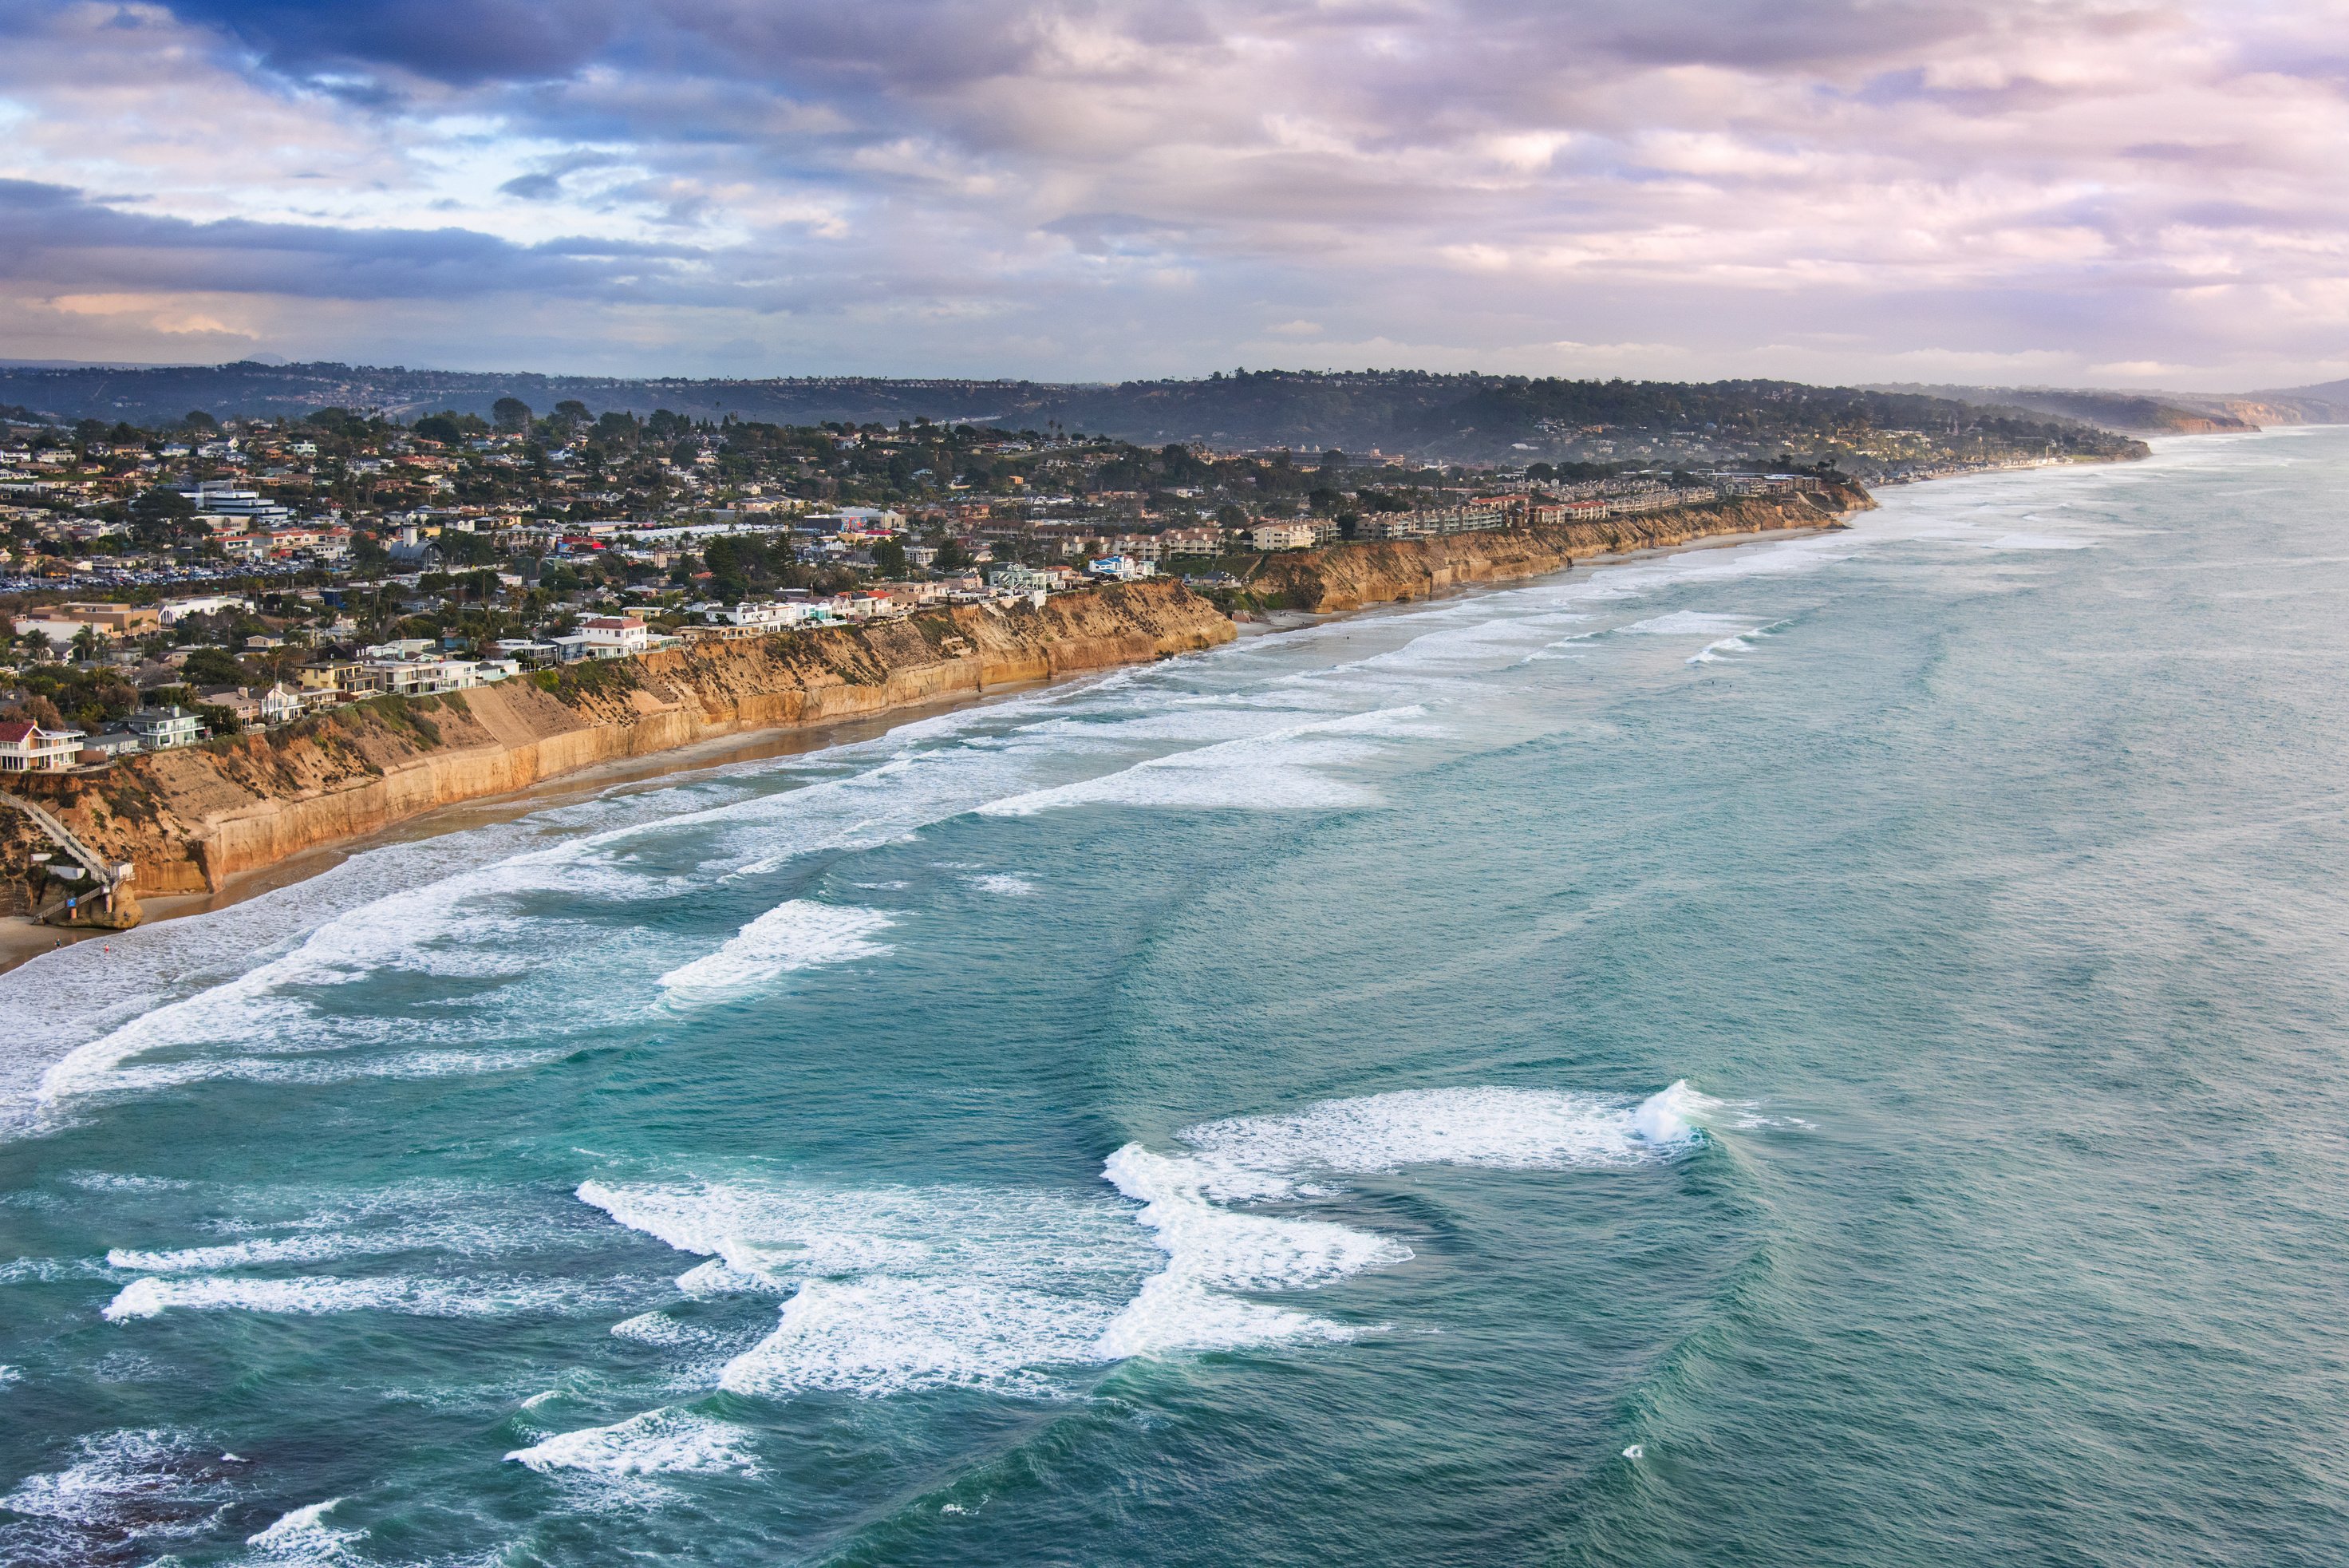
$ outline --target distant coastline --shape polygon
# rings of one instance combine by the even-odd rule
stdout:
[[[47,805],[100,852],[135,866],[131,887],[155,919],[199,912],[302,857],[333,865],[333,852],[450,808],[520,798],[588,773],[732,738],[743,741],[981,699],[1001,691],[1218,647],[1239,631],[1227,611],[1175,582],[1106,586],[1055,597],[1025,618],[970,606],[888,624],[659,652],[599,671],[598,691],[558,695],[514,681],[377,713],[372,704],[279,732],[128,760],[117,776],[46,780]],[[1345,544],[1277,556],[1237,613],[1260,618],[1276,610],[1319,616],[1420,599],[1458,587],[1533,579],[1590,559],[1756,535],[1832,527],[1874,501],[1852,485],[1826,495],[1755,498],[1630,518],[1420,540]],[[0,924],[0,972],[90,930],[35,925],[19,915]],[[35,837],[12,812],[1,819],[0,872],[28,884]]]

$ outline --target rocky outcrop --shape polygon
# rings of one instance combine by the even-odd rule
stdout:
[[[1562,569],[1578,558],[1683,545],[1710,536],[1834,526],[1851,511],[1872,508],[1876,503],[1857,487],[1834,487],[1824,494],[1756,497],[1591,522],[1462,535],[1422,540],[1350,543],[1319,550],[1271,557],[1246,587],[1259,604],[1311,611],[1345,611],[1373,604],[1408,601],[1459,586],[1529,578]]]
[[[1236,628],[1210,602],[1174,583],[1140,583],[1053,597],[1041,607],[965,606],[874,626],[692,645],[625,661],[581,666],[438,698],[371,700],[277,731],[122,761],[103,774],[27,780],[22,784],[101,855],[134,865],[133,887],[143,896],[204,891],[308,849],[359,836],[443,805],[515,791],[589,766],[752,731],[855,718],[925,702],[1206,649],[1231,639]],[[8,876],[25,888],[33,875],[20,834],[0,843]]]

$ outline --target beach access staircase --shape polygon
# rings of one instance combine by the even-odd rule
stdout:
[[[34,802],[6,791],[0,791],[0,802],[22,813],[62,850],[87,871],[110,908],[116,889],[129,877],[130,867],[110,864],[88,847],[56,816]],[[42,909],[36,918],[46,919],[55,908]]]

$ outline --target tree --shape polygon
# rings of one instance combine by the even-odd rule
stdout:
[[[476,415],[460,413],[454,410],[446,410],[419,419],[414,427],[416,434],[448,444],[454,444],[490,434],[490,425]]]
[[[533,418],[533,411],[528,404],[514,397],[507,396],[496,400],[492,406],[492,422],[500,432],[520,432],[527,430]]]
[[[195,514],[195,506],[183,493],[168,488],[156,487],[133,499],[129,508],[134,536],[142,544],[156,545],[165,544],[176,537],[185,521]]]
[[[897,538],[889,537],[874,545],[871,552],[877,568],[883,576],[892,578],[904,578],[907,568],[907,560],[905,546]]]
[[[200,647],[191,651],[181,669],[182,675],[189,683],[199,688],[241,685],[243,681],[243,671],[235,658],[223,649],[209,647]]]
[[[959,571],[969,564],[962,547],[949,535],[936,545],[936,555],[933,563],[934,568],[942,574]]]
[[[95,661],[104,651],[106,639],[95,628],[86,624],[74,635],[71,649],[77,661]]]

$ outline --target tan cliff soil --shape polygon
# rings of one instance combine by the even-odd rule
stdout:
[[[695,645],[436,698],[371,700],[272,732],[120,761],[104,774],[24,779],[22,784],[98,853],[135,866],[132,888],[143,897],[204,892],[307,849],[367,834],[446,805],[516,791],[585,767],[742,732],[838,721],[983,691],[1205,649],[1233,639],[1237,628],[1211,603],[1177,584],[1153,581],[1053,597],[1043,607],[959,606],[882,625]],[[16,908],[37,889],[22,816],[0,812],[0,872]]]
[[[1201,650],[1233,639],[1237,628],[1212,602],[1174,582],[1152,581],[1054,597],[1040,608],[964,606],[870,627],[698,644],[629,660],[576,666],[438,698],[370,700],[274,731],[123,761],[98,774],[13,777],[98,854],[136,867],[120,911],[136,920],[136,898],[179,903],[310,850],[354,840],[447,805],[519,792],[556,777],[732,735],[849,721],[1017,685]],[[1876,504],[1856,487],[1821,496],[1758,498],[1609,521],[1411,541],[1353,544],[1269,558],[1248,587],[1257,602],[1323,612],[1420,598],[1454,587],[1536,577],[1591,556],[1681,545],[1705,537],[1833,526],[1842,514]],[[26,915],[57,894],[30,857],[51,846],[19,813],[0,810],[0,917]]]
[[[1756,497],[1614,519],[1419,540],[1350,543],[1319,550],[1270,557],[1247,585],[1249,595],[1266,605],[1326,613],[1419,598],[1457,586],[1527,578],[1557,571],[1578,559],[1678,545],[1717,535],[1837,526],[1840,517],[1877,504],[1857,487],[1837,487],[1822,495]]]

